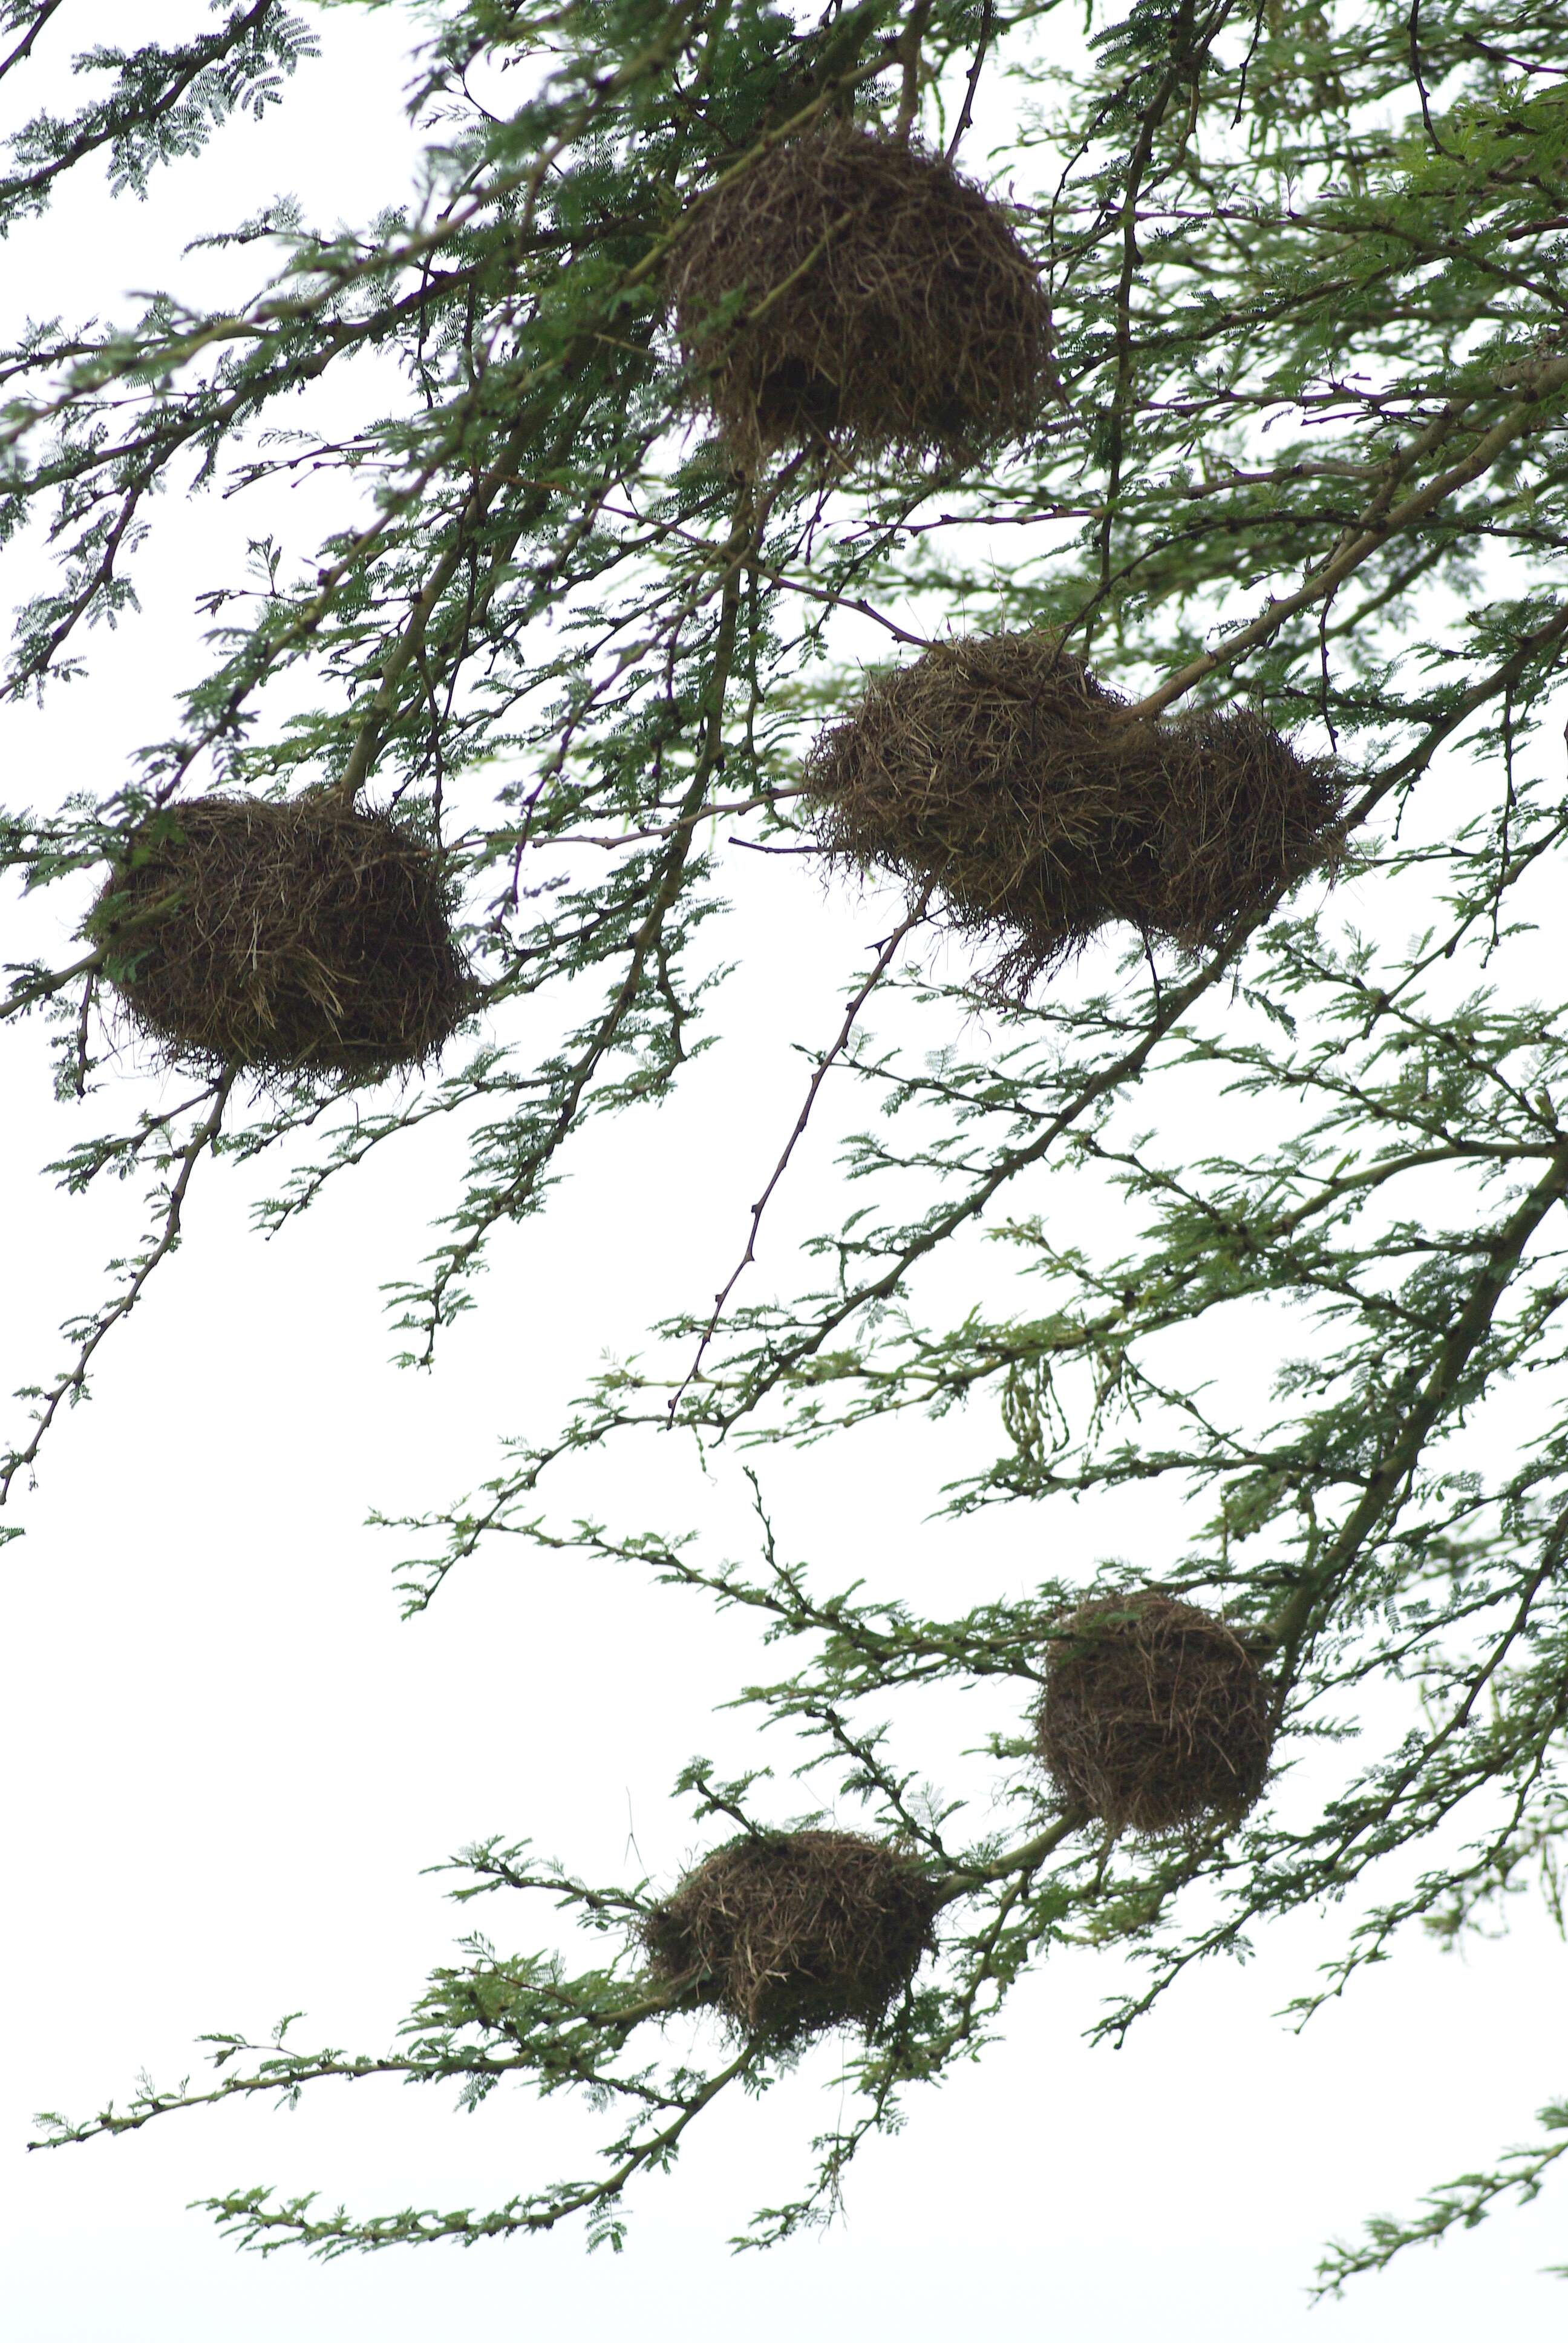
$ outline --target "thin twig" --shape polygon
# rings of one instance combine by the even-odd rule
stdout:
[[[41,32],[64,4],[64,0],[44,0],[44,4],[23,38],[0,64],[0,79],[30,55]]]
[[[905,938],[925,919],[934,884],[927,885],[913,909],[881,944],[873,969],[850,1001],[839,1032],[829,1050],[819,1060],[798,1118],[764,1191],[751,1208],[750,1224],[745,1251],[723,1288],[716,1294],[714,1309],[687,1374],[668,1404],[672,1422],[681,1399],[699,1374],[707,1350],[716,1332],[729,1298],[743,1273],[755,1259],[755,1246],[763,1215],[788,1167],[796,1146],[806,1131],[823,1080],[847,1046],[862,1008],[887,971]]]
[[[1552,357],[1534,364],[1530,392],[1512,405],[1467,457],[1402,502],[1363,518],[1339,553],[1300,588],[1271,601],[1263,611],[1213,650],[1201,653],[1151,693],[1129,707],[1131,715],[1154,717],[1219,668],[1232,665],[1241,655],[1272,637],[1295,613],[1332,594],[1341,581],[1395,536],[1424,518],[1458,488],[1488,472],[1514,441],[1544,414],[1544,399],[1568,384],[1568,357]],[[1458,421],[1458,409],[1442,419],[1446,427]]]
[[[180,1167],[168,1193],[162,1226],[153,1245],[142,1258],[120,1296],[95,1318],[80,1344],[72,1366],[45,1396],[32,1440],[24,1450],[12,1452],[0,1463],[0,1508],[6,1503],[16,1474],[31,1469],[63,1403],[81,1397],[92,1358],[111,1330],[135,1308],[156,1269],[179,1243],[184,1204],[196,1165],[216,1140],[238,1069],[227,1069],[215,1084],[210,1112],[173,1161]]]
[[[1435,130],[1431,115],[1428,93],[1422,75],[1420,50],[1420,0],[1412,0],[1408,24],[1409,54],[1412,75],[1416,84],[1426,136],[1433,150],[1449,159],[1453,159],[1450,150],[1443,146]]]
[[[976,48],[968,75],[964,97],[956,126],[946,150],[946,159],[951,161],[972,119],[972,108],[992,31],[994,23],[992,0],[983,0]]]

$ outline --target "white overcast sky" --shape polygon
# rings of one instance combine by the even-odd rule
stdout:
[[[691,1751],[754,1759],[744,1724],[711,1712],[760,1666],[751,1629],[631,1576],[498,1550],[471,1564],[424,1620],[399,1624],[389,1581],[395,1546],[362,1519],[454,1496],[492,1469],[500,1434],[549,1429],[602,1348],[625,1352],[651,1317],[719,1284],[795,1106],[789,1042],[821,1033],[847,955],[880,930],[875,907],[826,899],[799,863],[752,860],[736,879],[747,967],[717,1029],[747,1043],[700,1062],[673,1111],[591,1131],[547,1219],[510,1236],[432,1378],[397,1373],[377,1287],[417,1259],[454,1159],[439,1133],[374,1163],[271,1247],[248,1233],[253,1188],[230,1174],[202,1183],[184,1250],[103,1358],[91,1402],[58,1428],[5,1557],[5,2043],[1,2126],[7,2331],[35,2343],[412,2343],[447,2335],[790,2338],[887,2332],[920,2343],[967,2331],[1218,2343],[1561,2336],[1568,2298],[1542,2266],[1568,2258],[1568,2185],[1312,2312],[1302,2292],[1320,2244],[1531,2132],[1535,2105],[1568,2087],[1562,1944],[1527,1907],[1509,1941],[1448,1957],[1415,1940],[1297,2037],[1276,2016],[1338,1938],[1332,1917],[1274,1931],[1251,1963],[1196,1976],[1117,2054],[1081,2039],[1114,1979],[1088,1956],[1051,1961],[1016,1993],[1004,2042],[939,2091],[912,2096],[905,2135],[867,2151],[839,2227],[765,2256],[731,2257],[726,2241],[757,2205],[793,2192],[809,2136],[837,2107],[831,2046],[770,2097],[699,2125],[675,2176],[637,2194],[627,2252],[587,2258],[580,2236],[335,2263],[236,2256],[188,2200],[264,2179],[363,2210],[495,2202],[575,2166],[592,2137],[571,2113],[518,2097],[460,2117],[447,2096],[369,2085],[315,2096],[295,2115],[233,2107],[84,2149],[24,2157],[30,2117],[196,2070],[195,2036],[307,2010],[300,2038],[374,2050],[474,1918],[504,1946],[537,1942],[548,1916],[491,1904],[460,1916],[423,1869],[487,1832],[526,1835],[588,1875],[673,1874],[695,1842],[668,1785]],[[146,206],[86,190],[4,250],[6,313],[116,309],[133,287],[217,282],[177,246],[293,189],[314,218],[363,220],[407,186],[414,148],[399,109],[407,18],[349,8],[325,16],[326,54],[266,125],[231,127],[211,157],[165,175]],[[193,594],[236,573],[251,520],[211,499],[163,509],[139,616],[92,639],[90,680],[3,720],[6,797],[40,801],[120,773],[127,751],[165,726],[167,690],[196,670]],[[929,1434],[888,1432],[769,1465],[781,1535],[839,1583],[860,1573],[942,1604],[1055,1569],[1024,1509],[958,1528],[930,1523]],[[7,1273],[0,1391],[51,1367],[58,1319],[87,1302],[136,1220],[129,1192],[71,1204],[38,1175],[75,1129],[50,1097],[44,1033],[0,1033]],[[689,1503],[739,1526],[734,1486],[702,1492],[673,1456],[592,1497],[632,1527]],[[67,3],[50,42],[134,41],[203,19],[194,5]],[[1082,1566],[1160,1533],[1157,1514],[1132,1505],[1069,1525]],[[831,1167],[819,1147],[777,1220],[775,1242],[832,1216]],[[933,1747],[956,1755],[999,1715],[955,1694],[931,1711]],[[6,905],[5,957],[50,946],[58,913]]]

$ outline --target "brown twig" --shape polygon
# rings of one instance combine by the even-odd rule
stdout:
[[[1131,708],[1133,715],[1155,716],[1211,673],[1272,636],[1297,612],[1332,594],[1338,584],[1394,536],[1425,517],[1457,489],[1486,473],[1541,412],[1544,399],[1568,383],[1568,357],[1556,357],[1539,362],[1526,395],[1515,402],[1477,444],[1469,456],[1396,505],[1366,520],[1314,578],[1291,594],[1271,600],[1266,609],[1216,649],[1201,654]]]
[[[751,1208],[750,1224],[745,1251],[723,1288],[716,1294],[714,1310],[687,1374],[668,1403],[668,1415],[673,1422],[681,1398],[699,1375],[706,1351],[714,1336],[730,1296],[746,1269],[755,1261],[755,1246],[763,1215],[789,1165],[797,1144],[805,1132],[826,1074],[843,1052],[867,1000],[886,973],[902,941],[925,917],[935,882],[925,888],[912,910],[882,942],[871,971],[852,997],[839,1032],[829,1050],[819,1060],[795,1124],[762,1193]]]
[[[46,1395],[28,1446],[0,1460],[0,1508],[7,1502],[16,1473],[30,1470],[64,1403],[81,1397],[91,1359],[113,1328],[135,1308],[157,1266],[179,1243],[184,1206],[196,1163],[216,1143],[236,1072],[226,1071],[214,1085],[209,1113],[174,1159],[180,1168],[168,1193],[161,1231],[119,1296],[94,1321],[81,1342],[73,1365]]]
[[[947,160],[951,161],[972,119],[972,108],[994,25],[993,0],[983,0],[975,51],[967,79],[964,97],[955,129],[946,149]]]

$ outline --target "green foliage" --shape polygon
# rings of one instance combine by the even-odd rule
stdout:
[[[250,5],[234,5],[222,28],[171,49],[152,43],[132,52],[102,46],[80,54],[73,65],[77,74],[115,77],[107,93],[65,117],[39,114],[6,141],[13,166],[0,180],[0,235],[46,207],[54,186],[64,175],[91,156],[103,154],[113,192],[144,194],[151,173],[162,164],[199,153],[215,129],[236,112],[259,116],[280,99],[284,82],[301,61],[317,54],[317,44],[303,19],[276,0],[250,0]],[[25,4],[7,12],[7,29],[27,26],[23,49],[54,12],[53,6]],[[0,72],[22,59],[14,50]]]
[[[498,1040],[400,1096],[246,1100],[229,1081],[79,1141],[53,1168],[72,1187],[144,1176],[154,1222],[107,1302],[70,1327],[66,1360],[4,1473],[29,1470],[59,1409],[177,1240],[190,1178],[212,1158],[290,1152],[265,1215],[276,1229],[334,1180],[434,1114],[469,1132],[469,1169],[428,1261],[393,1288],[410,1359],[467,1306],[492,1233],[539,1209],[595,1115],[657,1103],[676,1086],[719,990],[693,946],[723,905],[711,821],[754,844],[787,842],[811,720],[854,688],[839,614],[879,621],[900,652],[945,630],[1049,626],[1151,715],[1188,699],[1256,709],[1333,752],[1349,784],[1352,872],[1278,908],[1205,961],[1091,963],[1002,1006],[913,960],[939,909],[908,920],[850,988],[837,1037],[824,1037],[802,1117],[828,1075],[865,1100],[842,1215],[811,1247],[804,1290],[694,1310],[602,1379],[473,1497],[401,1526],[412,1610],[485,1540],[504,1534],[749,1609],[784,1663],[741,1699],[920,1852],[943,1894],[942,1957],[850,2066],[858,2107],[819,2142],[800,2195],[763,2211],[748,2243],[829,2217],[860,2140],[897,2123],[900,2097],[977,2052],[1010,1988],[1054,1944],[1129,1948],[1145,1965],[1104,2029],[1119,2033],[1196,1961],[1306,1906],[1351,1905],[1302,2017],[1414,1924],[1453,1938],[1543,1863],[1550,1901],[1568,1723],[1568,1029],[1533,992],[1530,933],[1568,840],[1550,711],[1568,633],[1566,11],[1142,0],[1080,47],[1037,5],[868,0],[814,25],[753,0],[438,0],[414,109],[427,143],[418,199],[357,236],[314,232],[289,205],[233,230],[234,299],[210,315],[166,292],[115,325],[32,327],[0,357],[0,539],[45,528],[55,559],[18,623],[6,687],[34,694],[82,671],[84,630],[132,607],[136,554],[160,492],[255,485],[304,465],[344,484],[352,516],[324,545],[254,547],[252,575],[207,601],[215,660],[101,802],[0,816],[0,860],[29,888],[80,879],[176,792],[331,784],[427,804],[468,905],[467,933]],[[1083,1589],[1052,1579],[944,1619],[849,1586],[779,1554],[759,1502],[758,1553],[709,1561],[693,1536],[592,1522],[562,1526],[550,1477],[572,1457],[624,1454],[673,1419],[698,1443],[853,1440],[856,1427],[911,1413],[989,1426],[991,1453],[953,1469],[947,1506],[1053,1508],[1141,1483],[1172,1524],[1151,1573],[1173,1592],[1221,1606],[1272,1651],[1285,1755],[1365,1725],[1333,1787],[1176,1845],[1092,1843],[1021,1761],[1051,1624]],[[892,125],[901,106],[935,145],[960,136],[972,172],[990,121],[997,170],[1050,293],[1065,403],[988,469],[936,478],[805,459],[742,480],[691,429],[659,273],[692,200],[765,141],[837,109]],[[609,1943],[602,1966],[577,1973],[476,1940],[377,2059],[222,2038],[210,2090],[151,2088],[55,2140],[243,2094],[289,2098],[328,2077],[453,2081],[471,2105],[508,2079],[580,2091],[607,2114],[604,2163],[589,2175],[482,2213],[407,2210],[383,2217],[246,2190],[212,2201],[226,2227],[323,2252],[545,2227],[578,2214],[618,2246],[625,2189],[724,2091],[764,2088],[780,2054],[683,2028],[638,1966],[645,1887],[596,1886],[487,1844],[462,1859],[462,1893],[552,1896]],[[39,117],[14,141],[7,222],[100,152],[136,189],[231,113],[268,103],[309,36],[275,6],[179,48],[94,58],[112,94],[68,120]],[[889,1721],[920,1687],[986,1678],[1016,1691],[1015,1828],[974,1835],[952,1800],[924,1791]],[[63,1098],[112,1102],[94,953],[15,970],[8,1012],[54,1021]],[[1502,2194],[1533,2193],[1562,2142],[1448,2188],[1324,2265],[1329,2283],[1483,2215]],[[312,426],[312,387],[367,352],[397,367],[402,394],[337,440]],[[765,1776],[680,1785],[726,1830],[779,1818]],[[1,79],[54,13],[13,4]],[[481,59],[516,69],[484,112],[464,75]],[[1075,1204],[1120,1199],[1115,1243],[1100,1248]]]
[[[1557,2102],[1542,2108],[1538,2118],[1548,2140],[1535,2146],[1508,2149],[1492,2173],[1466,2175],[1432,2191],[1424,2201],[1425,2210],[1406,2223],[1382,2217],[1367,2223],[1367,2243],[1358,2247],[1333,2247],[1320,2266],[1318,2295],[1338,2294],[1350,2276],[1385,2267],[1405,2247],[1419,2243],[1436,2243],[1454,2227],[1473,2227],[1484,2219],[1499,2200],[1511,2196],[1526,2204],[1539,2193],[1547,2171],[1568,2149],[1568,2138],[1550,2137],[1568,2133],[1568,2102]]]

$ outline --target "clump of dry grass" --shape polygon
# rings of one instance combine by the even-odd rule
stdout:
[[[385,815],[349,809],[323,791],[280,803],[211,796],[172,805],[146,822],[94,903],[86,931],[106,949],[106,972],[136,1027],[160,1044],[171,1061],[279,1073],[380,1076],[429,1061],[474,1005],[474,986],[451,934],[449,888],[436,853],[414,830]]]
[[[1342,791],[1325,760],[1304,758],[1253,713],[1204,709],[1158,720],[1137,716],[1049,633],[1002,634],[935,644],[909,666],[872,679],[853,715],[823,729],[801,774],[807,802],[816,807],[818,843],[828,856],[902,875],[915,895],[934,885],[950,926],[1004,948],[990,980],[1002,991],[1022,988],[1115,920],[1193,952],[1221,945],[1238,922],[1267,909],[1293,880],[1337,860]]]
[[[1062,1797],[1117,1831],[1160,1837],[1213,1821],[1234,1823],[1257,1801],[1266,1778],[1274,1729],[1267,1686],[1249,1646],[1218,1616],[1151,1589],[1086,1602],[1063,1624],[1066,1633],[1051,1645],[1036,1724],[1040,1755]]]
[[[930,1946],[937,1901],[932,1884],[913,1857],[875,1838],[839,1831],[801,1830],[750,1835],[728,1843],[699,1865],[645,1923],[644,1940],[656,1976],[722,2010],[746,2030],[792,2041],[847,2025],[875,2030]]]
[[[837,121],[774,147],[732,181],[699,199],[676,251],[668,282],[678,337],[705,400],[740,459],[754,463],[769,447],[789,445],[945,458],[957,464],[1027,434],[1051,388],[1049,311],[1033,267],[999,206],[942,159],[905,142]]]

